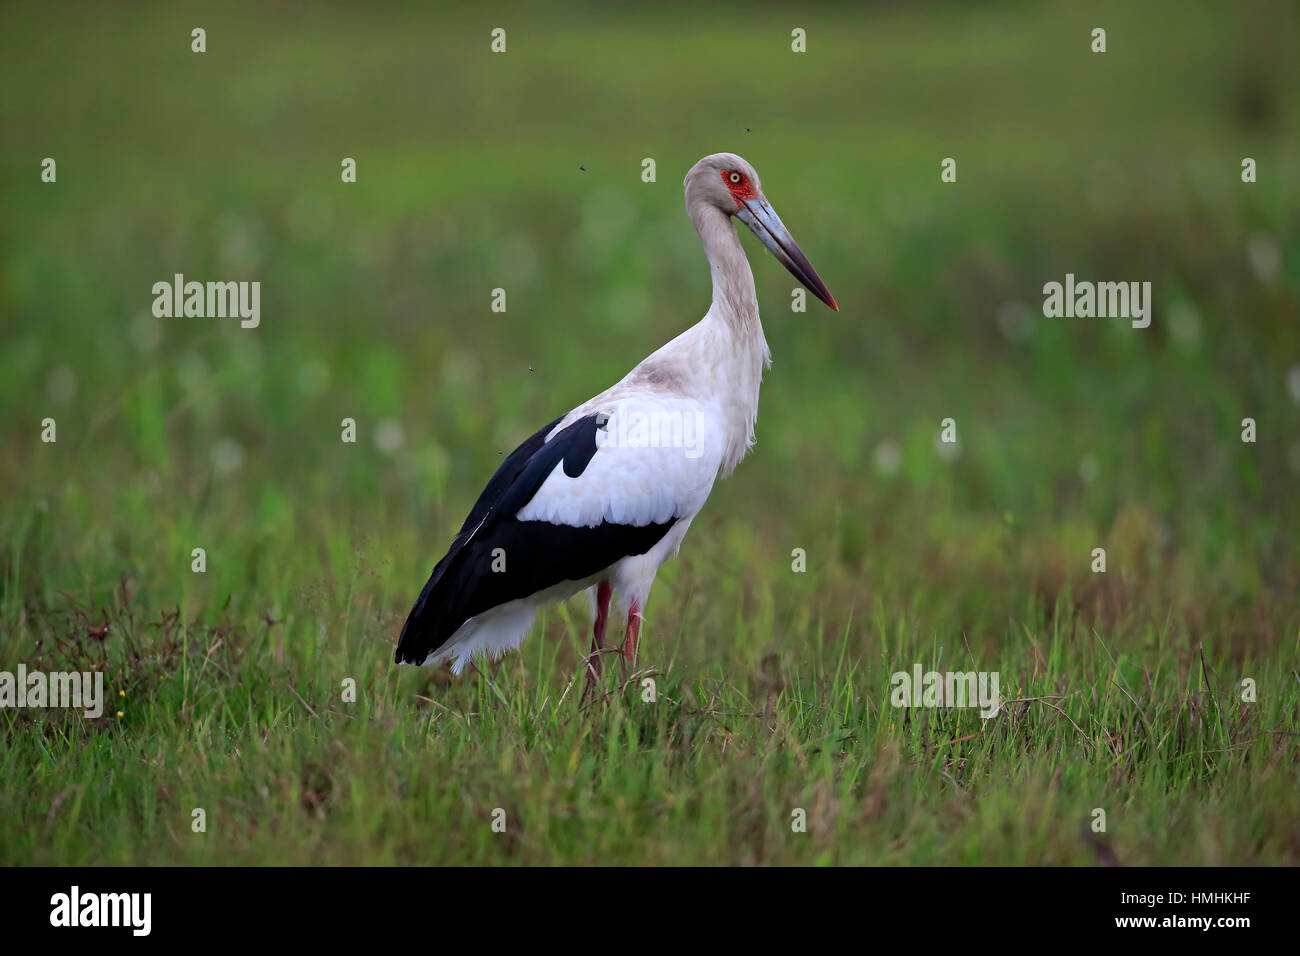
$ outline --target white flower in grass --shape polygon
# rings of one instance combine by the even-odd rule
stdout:
[[[901,453],[897,444],[889,440],[884,440],[877,445],[873,453],[873,465],[881,475],[892,475],[897,472],[901,464]]]
[[[1256,233],[1249,238],[1247,245],[1247,253],[1250,264],[1257,278],[1267,284],[1275,280],[1280,270],[1281,254],[1277,243],[1274,238],[1264,233]]]
[[[221,437],[214,445],[212,454],[214,468],[220,474],[228,474],[237,471],[242,465],[244,457],[244,451],[240,442],[232,437]]]
[[[382,452],[391,456],[404,446],[404,432],[400,423],[392,419],[385,419],[378,424],[375,430],[375,443]]]

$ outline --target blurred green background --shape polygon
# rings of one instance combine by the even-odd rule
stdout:
[[[768,4],[385,5],[7,3],[0,15],[0,480],[4,658],[29,660],[71,619],[111,616],[120,580],[151,613],[175,606],[186,621],[227,621],[266,642],[248,666],[309,671],[327,658],[383,681],[401,619],[499,458],[536,428],[605,387],[707,310],[710,274],[682,206],[681,177],[702,154],[740,152],[842,307],[790,312],[791,277],[746,233],[774,364],[762,391],[755,452],[715,494],[655,589],[644,648],[679,640],[679,661],[727,670],[777,652],[797,670],[812,627],[879,652],[866,621],[997,654],[1022,627],[1050,627],[1064,615],[1141,650],[1155,631],[1233,661],[1254,655],[1295,663],[1300,569],[1300,262],[1297,13],[1291,2],[1058,4],[830,4],[795,12]],[[1044,319],[1041,287],[1065,277],[1152,282],[1154,321],[1143,331],[1115,319]],[[260,280],[262,321],[152,317],[153,282]],[[544,625],[579,647],[585,627],[578,613]],[[939,453],[939,421],[956,419],[956,453]],[[788,573],[794,547],[807,549],[809,575]],[[1092,547],[1107,548],[1108,574],[1089,573]],[[190,573],[191,548],[206,547],[209,573]],[[1090,52],[1092,27],[1107,29],[1107,53]],[[57,184],[41,183],[42,158],[57,159]],[[357,159],[358,182],[340,182],[342,158]],[[57,444],[39,441],[43,418],[57,419]],[[340,420],[358,422],[358,443],[340,442]],[[939,181],[943,158],[957,159],[957,183]],[[489,52],[494,27],[507,30],[507,53]],[[1240,441],[1242,418],[1258,422],[1258,443]],[[193,27],[207,30],[207,53],[190,52]],[[1258,183],[1240,181],[1245,156],[1258,161]],[[792,28],[807,30],[807,53],[791,52]],[[495,287],[507,289],[508,312],[489,310]],[[657,183],[641,182],[644,157],[656,160]]]
[[[6,7],[4,25],[2,470],[8,523],[44,500],[64,550],[27,583],[84,587],[86,574],[188,563],[191,537],[245,568],[249,585],[284,573],[270,540],[291,536],[300,549],[373,538],[399,613],[504,449],[610,383],[708,308],[708,268],[681,206],[680,177],[703,153],[736,150],[760,168],[768,194],[841,302],[842,312],[789,312],[791,278],[746,235],[775,362],[762,394],[757,455],[716,496],[693,537],[736,535],[743,556],[807,547],[816,561],[846,566],[861,597],[937,579],[960,602],[962,575],[1012,577],[1017,556],[1033,550],[1032,572],[1052,578],[1085,570],[1089,548],[1112,543],[1112,581],[1130,581],[1138,600],[1164,593],[1261,601],[1295,593],[1300,418],[1297,335],[1297,79],[1293,4],[1075,8],[1069,4],[828,7],[795,15],[772,8],[583,4],[566,10],[269,6]],[[1043,319],[1041,286],[1069,272],[1081,278],[1152,281],[1155,319],[1147,331],[1114,320]],[[178,272],[195,279],[260,279],[263,323],[254,331],[220,319],[153,319],[151,285]],[[879,552],[903,548],[917,557],[901,581],[872,575]],[[957,420],[958,458],[936,455],[938,422]],[[882,444],[901,453],[896,475],[872,467]],[[359,421],[359,444],[339,442],[341,418]],[[43,417],[58,421],[58,445],[38,442]],[[490,54],[489,31],[507,28],[508,53]],[[1089,52],[1092,26],[1108,29],[1108,52]],[[1258,160],[1259,182],[1240,182],[1241,157]],[[1244,416],[1260,423],[1256,446],[1239,441]],[[192,26],[208,30],[208,53],[190,52]],[[340,182],[342,157],[358,159],[358,183]],[[939,182],[942,158],[958,160],[958,183]],[[808,53],[790,52],[792,27],[808,30]],[[58,161],[58,184],[39,181],[44,156]],[[508,313],[489,311],[494,287],[507,289]],[[656,159],[658,183],[641,183],[642,158]]]

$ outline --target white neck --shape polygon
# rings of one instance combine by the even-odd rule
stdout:
[[[752,272],[729,216],[711,204],[688,205],[690,217],[699,234],[709,260],[713,283],[713,304],[701,320],[644,360],[615,389],[624,386],[671,390],[715,407],[726,436],[719,475],[729,474],[753,443],[762,371],[770,365],[770,353],[761,327]]]
[[[695,203],[689,210],[690,218],[700,237],[710,264],[713,289],[713,313],[726,322],[740,344],[745,344],[750,340],[763,338],[752,272],[730,217],[710,203]]]
[[[697,326],[703,348],[708,354],[703,364],[709,369],[715,396],[721,400],[729,446],[722,462],[721,475],[729,474],[753,443],[762,372],[771,362],[769,349],[762,330],[752,272],[730,217],[711,203],[695,203],[689,208],[689,215],[701,239],[710,265],[713,290],[711,309]]]

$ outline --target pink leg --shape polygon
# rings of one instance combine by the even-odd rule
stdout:
[[[601,660],[611,594],[611,585],[606,581],[601,581],[597,589],[597,602],[596,615],[593,630],[593,646],[589,660],[597,676],[601,673]],[[589,679],[593,676],[589,670]]]
[[[624,645],[624,651],[625,659],[628,665],[634,665],[636,660],[640,623],[640,610],[634,602],[629,609],[626,635]]]

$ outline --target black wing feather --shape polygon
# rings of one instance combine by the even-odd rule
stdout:
[[[479,497],[446,555],[437,563],[405,623],[395,651],[395,662],[420,664],[443,644],[470,618],[512,600],[528,596],[565,581],[585,579],[626,556],[645,553],[665,535],[676,521],[638,526],[605,523],[589,528],[553,524],[543,521],[520,521],[515,518],[561,461],[568,477],[580,477],[596,451],[597,414],[573,422],[547,442],[545,437],[561,419],[556,420],[536,432],[505,459]],[[493,555],[499,547],[505,551],[506,571],[492,572]]]

